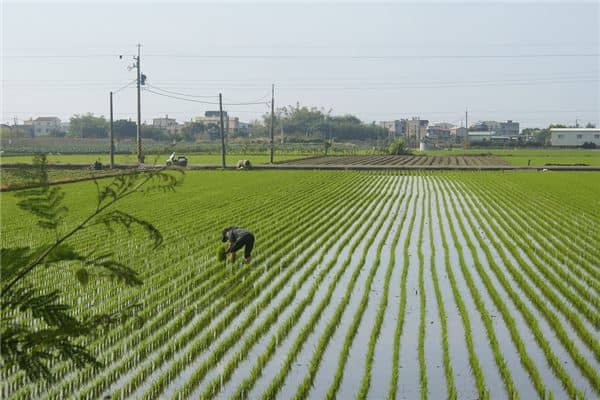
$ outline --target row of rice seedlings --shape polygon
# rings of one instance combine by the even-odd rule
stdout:
[[[318,286],[316,281],[311,288],[310,292],[305,299],[288,319],[283,323],[267,345],[265,350],[258,358],[255,364],[248,375],[236,389],[235,393],[233,394],[232,399],[241,399],[246,397],[246,395],[253,386],[262,373],[262,370],[266,364],[271,358],[280,342],[286,337],[291,329],[299,318],[305,307],[311,302]],[[334,260],[329,264],[334,265]]]
[[[307,268],[303,277],[292,286],[286,296],[276,308],[272,310],[259,326],[251,333],[242,346],[224,367],[220,375],[207,384],[199,397],[202,398],[213,398],[217,390],[222,387],[223,383],[228,381],[235,370],[240,361],[244,359],[257,341],[266,333],[296,296],[297,292],[311,275],[315,268],[313,268]],[[326,271],[322,271],[320,278],[324,278]],[[314,263],[314,267],[320,263],[318,261]],[[310,258],[306,257],[303,264]],[[310,302],[304,302],[304,307]],[[344,228],[346,229],[351,225],[349,224]],[[332,239],[329,244],[333,243]],[[352,219],[349,219],[350,224]],[[327,245],[322,248],[327,248]]]
[[[396,250],[402,230],[408,215],[409,206],[406,206],[400,221],[397,225],[397,229],[390,244],[390,254],[384,282],[384,287],[382,296],[375,319],[375,323],[371,332],[365,363],[365,372],[363,376],[358,394],[358,399],[366,399],[368,394],[371,382],[375,348],[378,340],[388,303],[389,291],[391,277],[396,261]],[[406,202],[406,204],[410,203],[414,195],[412,192]]]
[[[103,335],[104,341],[103,339],[103,343],[109,342],[113,344],[114,345],[116,341],[114,340],[114,336],[112,335],[114,331],[112,331],[110,335]],[[157,326],[153,323],[149,323],[151,324],[146,324],[146,326],[144,327],[146,331],[155,332],[157,331]],[[165,302],[165,300],[163,296],[161,296],[157,297],[155,294],[154,299],[150,298],[144,300],[148,303],[153,301],[153,300]],[[131,342],[126,345],[120,346],[120,342],[116,349],[127,347],[132,348],[130,347],[134,347],[138,344],[136,343],[131,343]],[[108,361],[112,361],[111,359],[119,358],[119,356],[120,355],[112,353],[110,358],[112,358],[108,360],[107,361],[105,357],[105,362]],[[201,278],[200,282],[202,282],[202,279],[205,279],[210,276],[203,273],[197,275]],[[96,353],[101,353],[105,351],[105,349],[103,348],[95,348]],[[153,288],[159,285],[154,282],[149,282],[151,283]],[[171,315],[166,315],[166,320],[172,319]],[[69,392],[71,393],[73,392],[73,388],[72,385]],[[66,384],[65,379],[62,379],[63,384]],[[130,338],[131,338],[131,336],[125,335],[123,336]],[[181,290],[184,289],[177,286],[177,288]],[[134,330],[133,332],[136,333],[141,333]],[[177,296],[174,298],[181,299],[179,298],[181,297]],[[133,337],[137,337],[139,335],[133,335]],[[146,285],[148,285],[148,281],[146,281]],[[152,293],[156,294],[156,290]],[[102,303],[103,305],[107,305],[106,303]],[[207,271],[208,273],[213,272],[211,271]],[[187,293],[184,291],[182,291],[182,293]],[[169,277],[168,276],[167,280],[171,278]],[[81,380],[85,381],[85,378]],[[251,195],[250,198],[252,197]]]
[[[214,289],[214,284],[221,282],[221,283],[226,282],[239,284],[239,280],[235,280],[235,276],[230,279],[227,278],[227,271],[222,268],[222,265],[218,264],[216,267],[218,274],[213,274],[215,279],[211,279],[212,282],[208,282],[207,281],[208,287],[213,287]],[[164,340],[168,340],[174,332],[176,332],[188,321],[182,321],[182,318],[178,318],[179,323],[167,331],[163,330],[159,331],[164,339]],[[193,316],[196,310],[188,308],[184,314],[187,314],[188,316],[187,320],[191,319],[189,315]],[[134,347],[138,344],[134,343],[129,343],[126,347]],[[156,346],[152,345],[150,351],[154,350]],[[156,325],[151,327],[149,327],[156,331]],[[175,311],[177,309],[174,305],[171,309]],[[227,285],[226,288],[231,288],[231,285]],[[186,293],[185,291],[181,291],[182,294]],[[185,298],[187,296],[180,296]],[[181,298],[178,295],[177,298]],[[168,314],[167,317],[171,317]],[[131,360],[131,357],[128,358]],[[206,287],[207,285],[203,285]],[[184,288],[181,289],[185,290]]]
[[[512,399],[518,399],[519,395],[515,388],[511,374],[504,358],[494,331],[492,320],[486,309],[480,293],[466,264],[462,245],[458,245],[459,239],[449,213],[448,202],[445,195],[442,195],[442,201],[451,236],[457,245],[456,247],[458,256],[459,264],[469,291],[482,320],[483,321],[489,343],[492,349],[495,361],[498,368],[509,397]],[[469,236],[465,234],[464,236],[467,246],[471,251],[474,262],[477,263],[477,254]],[[450,201],[457,222],[461,227],[461,222],[453,201]]]
[[[557,211],[559,215],[573,215],[573,224],[569,228],[573,227],[576,234],[580,232],[587,232],[598,241],[600,238],[600,215],[597,210],[597,207],[590,207],[590,202],[597,198],[597,193],[584,192],[582,189],[589,189],[596,185],[594,181],[597,177],[584,174],[569,174],[568,178],[568,182],[577,182],[577,185],[570,185],[574,190],[570,194],[569,201],[565,201],[563,193],[566,181],[553,176],[553,178],[536,176],[533,177],[534,188],[539,188],[538,192],[545,202],[550,203],[551,208]],[[594,253],[597,257],[600,253],[600,248],[593,249]],[[549,190],[544,188],[543,183],[547,186],[551,183]],[[553,190],[555,186],[558,190]],[[559,172],[555,175],[561,175]],[[530,186],[527,190],[531,190]]]
[[[582,235],[585,231],[575,225],[575,221],[583,220],[589,223],[588,216],[577,211],[563,209],[567,206],[563,200],[558,202],[549,200],[551,193],[545,192],[540,196],[525,195],[525,191],[507,190],[506,183],[499,180],[486,180],[486,183],[498,188],[500,193],[508,192],[520,204],[527,204],[525,217],[530,216],[529,220],[539,227],[541,231],[550,233],[548,237],[556,248],[555,255],[568,254],[578,260],[577,267],[582,268],[597,281],[600,280],[600,271],[595,267],[600,261],[600,249],[593,244],[594,240],[587,240]],[[560,241],[556,238],[569,237],[569,241]],[[531,199],[535,197],[535,204]],[[590,210],[588,206],[586,213]]]
[[[419,236],[417,246],[419,265],[418,279],[419,283],[420,309],[419,333],[418,346],[418,353],[420,373],[420,391],[422,400],[427,400],[427,375],[425,359],[425,350],[424,346],[425,336],[425,316],[426,304],[424,278],[425,261],[425,257],[423,253],[423,241],[425,221],[425,197],[423,195],[421,205],[422,211],[419,232]]]
[[[105,305],[107,304],[102,304]]]
[[[559,293],[573,305],[575,309],[579,311],[582,316],[590,321],[596,329],[600,329],[600,313],[592,309],[584,299],[588,299],[597,309],[600,305],[600,298],[591,294],[576,281],[571,274],[566,273],[565,269],[559,266],[549,257],[542,251],[533,250],[530,244],[523,240],[522,235],[522,227],[513,218],[498,218],[497,220],[500,226],[513,240],[518,247],[521,248],[531,262],[540,272],[545,278],[549,285],[557,289]],[[578,293],[574,293],[572,289],[578,290]],[[499,215],[494,210],[493,215]],[[600,353],[595,353],[598,359]]]
[[[472,330],[469,317],[463,300],[457,285],[450,259],[448,242],[446,237],[445,226],[442,221],[442,215],[440,207],[440,197],[437,188],[433,187],[436,198],[436,211],[439,223],[440,231],[444,253],[444,260],[445,268],[455,301],[459,311],[464,328],[466,345],[468,353],[471,370],[473,374],[480,399],[489,399],[489,393],[486,387],[484,378],[480,363],[476,355],[471,332]],[[447,219],[447,225],[451,226],[452,222]]]
[[[221,267],[221,269],[222,269],[222,268]]]
[[[545,338],[536,318],[527,307],[506,277],[505,272],[500,269],[490,252],[489,248],[485,247],[486,256],[492,269],[500,283],[524,318],[527,322],[538,344],[543,350],[548,362],[555,374],[561,381],[565,389],[571,398],[584,398],[583,394],[573,383],[571,379],[564,369],[561,361],[556,357],[551,346]],[[494,247],[499,255],[504,265],[509,271],[524,293],[528,293],[528,297],[532,303],[539,309],[553,328],[557,319],[548,318],[542,310],[546,308],[544,301],[536,296],[529,295],[531,289],[520,275],[514,273],[516,269],[504,250],[501,242],[495,238],[489,228],[484,224],[484,220],[489,221],[477,207],[471,207],[472,214],[478,224],[478,228],[481,229]],[[561,335],[556,332],[559,339],[562,343]],[[564,334],[564,330],[560,326],[559,330]]]
[[[558,238],[567,237],[564,233],[554,230],[547,224],[542,223],[541,217],[534,215],[533,211],[525,212],[519,209],[515,210],[510,210],[514,220],[524,227],[525,231],[534,237],[547,254],[542,253],[548,260],[550,254],[556,260],[567,267],[564,272],[574,274],[579,280],[583,281],[596,292],[592,298],[597,301],[597,295],[600,294],[600,279],[595,274],[596,270],[595,263],[589,261],[585,258],[581,256],[581,252],[588,253],[588,249],[581,249],[575,250],[570,247],[571,239],[566,244]],[[585,237],[580,231],[577,236],[584,237],[591,242],[591,238]],[[569,218],[566,216],[562,216],[562,221]],[[578,289],[582,286],[577,281]],[[551,217],[547,215],[542,218],[548,218]],[[542,235],[538,232],[543,232],[546,234]]]
[[[442,342],[441,344],[443,355],[444,372],[446,380],[447,398],[450,400],[455,400],[457,397],[457,392],[453,374],[452,366],[450,358],[448,342],[448,337],[447,318],[437,272],[435,256],[436,256],[436,249],[434,243],[432,211],[433,207],[432,201],[433,197],[430,193],[428,201],[429,242],[431,243],[430,249],[431,249],[430,267],[439,316]],[[431,188],[428,189],[431,193]]]
[[[339,323],[349,301],[358,277],[366,261],[366,257],[369,248],[375,241],[376,233],[368,238],[358,263],[350,279],[344,295],[338,304],[333,315],[326,326],[323,333],[320,337],[316,348],[310,361],[308,374],[301,382],[293,398],[297,400],[306,398],[311,387],[316,374],[324,352]],[[382,217],[375,228],[373,232],[379,232],[387,219]],[[386,207],[385,216],[389,215],[391,204]],[[346,342],[344,346],[350,346]]]
[[[369,300],[371,289],[373,279],[381,264],[381,253],[386,241],[388,238],[399,210],[402,203],[402,198],[401,198],[391,219],[376,250],[376,257],[367,277],[361,299],[358,308],[355,313],[349,328],[345,337],[339,357],[336,371],[334,375],[334,379],[326,394],[327,399],[334,399],[341,383],[349,353],[352,343],[360,324]],[[380,318],[383,320],[383,313]],[[370,241],[366,247],[370,246]]]
[[[600,308],[600,297],[594,295],[568,272],[569,271],[557,264],[547,253],[552,251],[546,242],[530,227],[531,221],[525,216],[517,216],[507,205],[506,201],[498,196],[491,196],[486,194],[482,194],[482,198],[505,207],[503,213],[496,209],[492,210],[492,212],[502,227],[527,255],[532,262],[547,278],[585,317],[590,319],[596,329],[600,329],[600,313],[591,309],[582,299],[586,299],[598,309]],[[529,235],[535,239],[542,247],[543,251],[535,250],[532,251],[531,246],[523,237],[522,230],[528,231]],[[563,282],[565,282],[576,290],[578,294],[574,294]],[[589,283],[596,287],[600,288],[597,282],[590,279]],[[558,274],[560,279],[553,275]],[[571,269],[574,273],[577,269]],[[541,262],[537,260],[541,258]]]
[[[508,265],[509,272],[514,276],[516,281],[543,313],[561,341],[567,349],[584,375],[589,379],[595,389],[600,391],[600,377],[595,369],[589,365],[588,361],[582,355],[568,335],[555,313],[548,309],[544,299],[533,294],[529,285],[525,279],[520,275],[519,271],[523,271],[551,303],[558,310],[567,318],[574,330],[583,341],[593,352],[596,358],[599,358],[600,351],[598,341],[595,335],[590,333],[584,325],[578,315],[570,311],[568,307],[564,304],[546,283],[542,280],[531,270],[531,266],[520,256],[518,249],[507,237],[505,233],[498,227],[499,223],[494,220],[489,209],[490,205],[485,205],[483,209],[487,214],[490,221],[490,226],[494,232],[519,265],[519,269],[513,267],[512,263]]]
[[[262,375],[262,370],[266,364],[271,358],[275,352],[280,342],[284,340],[299,319],[306,306],[312,302],[316,291],[320,285],[324,276],[328,274],[331,268],[335,265],[336,261],[339,257],[339,249],[337,258],[336,256],[329,264],[326,269],[322,271],[320,276],[314,281],[308,294],[284,323],[282,323],[267,345],[265,350],[258,358],[255,364],[248,375],[236,389],[235,393],[233,394],[232,399],[240,399],[245,398],[249,390],[251,390],[256,381]],[[323,257],[317,261],[320,265]],[[337,283],[337,278],[332,281]],[[358,226],[364,225],[361,222]]]
[[[281,269],[272,268],[267,275],[263,284],[254,285],[250,293],[235,302],[229,311],[211,332],[204,335],[199,339],[195,339],[193,345],[187,351],[185,355],[181,357],[173,363],[169,370],[161,375],[147,392],[149,397],[159,394],[165,389],[167,384],[177,377],[182,370],[195,358],[210,345],[216,336],[228,326],[229,322],[235,318],[255,297],[259,296],[267,285],[275,276],[281,272]],[[276,287],[282,287],[291,277],[295,273],[295,269],[288,269],[284,275],[284,278],[278,282]],[[312,234],[312,239],[317,238],[319,234],[323,234],[329,227],[326,223],[321,229]],[[288,244],[282,253],[288,251],[292,251],[296,243],[286,238]],[[196,325],[202,327],[206,325],[206,321],[198,321]],[[347,210],[337,210],[341,216]],[[258,275],[259,271],[255,271],[254,275]],[[270,296],[267,301],[271,300],[273,296]],[[370,196],[366,198],[373,199]],[[254,279],[245,279],[252,281]],[[311,243],[311,240],[306,241]],[[224,302],[229,304],[229,301]]]
[[[467,234],[467,230],[454,202],[452,202],[452,206],[458,225],[461,230],[473,257],[474,265],[490,297],[501,314],[504,320],[506,326],[510,333],[513,343],[517,349],[522,364],[527,371],[534,386],[541,398],[546,398],[552,395],[547,390],[539,374],[539,372],[526,350],[525,346],[518,332],[515,321],[508,308],[502,299],[502,297],[496,289],[481,263],[475,247],[471,239]],[[476,226],[468,215],[464,215],[464,219],[467,221],[481,248],[486,255],[486,259],[490,261],[491,254],[480,235]],[[454,190],[446,186],[447,190]]]
[[[198,372],[197,370],[192,379],[198,381],[203,377]],[[288,273],[287,278],[283,281],[281,282],[283,283],[288,280],[295,271],[296,270],[290,270]],[[366,198],[365,196],[365,201],[369,200],[373,201],[374,197],[372,196],[367,196]],[[248,320],[247,319],[246,324],[252,322],[252,320]],[[241,307],[237,307],[235,308],[243,309],[242,305]],[[192,383],[190,383],[186,386],[191,386]],[[292,245],[294,245],[293,240],[291,244]],[[317,232],[317,237],[319,234],[319,232]],[[342,219],[341,223],[345,219]],[[197,347],[195,343],[194,347]],[[322,237],[322,233],[321,231],[321,235]],[[238,328],[239,330],[239,325]]]
[[[320,318],[324,309],[329,305],[332,296],[338,282],[341,277],[350,264],[353,253],[363,240],[370,229],[371,224],[366,224],[363,223],[360,230],[355,236],[349,250],[349,254],[334,277],[329,285],[325,294],[311,317],[302,328],[291,349],[288,353],[278,374],[273,377],[270,384],[261,396],[263,400],[270,399],[274,399],[281,388],[287,375],[291,369],[292,364]],[[387,200],[384,202],[381,201],[375,217],[377,220]],[[335,258],[332,263],[336,262]],[[357,271],[361,270],[358,267]]]
[[[404,318],[406,310],[407,296],[407,281],[409,262],[409,249],[411,237],[411,233],[413,230],[416,218],[416,212],[413,212],[410,220],[406,237],[403,249],[403,267],[400,284],[400,302],[397,320],[394,333],[393,353],[392,373],[388,395],[388,399],[396,399],[397,385],[399,373],[400,340],[402,335],[404,323]],[[417,194],[414,201],[415,210],[419,195],[422,195],[417,186]]]

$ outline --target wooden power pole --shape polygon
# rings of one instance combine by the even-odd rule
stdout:
[[[113,169],[114,167],[114,143],[113,122],[113,93],[111,90],[110,95],[110,123],[109,128],[110,128],[109,132],[110,150],[110,168]]]
[[[136,70],[137,68],[137,124],[136,135],[137,155],[138,163],[143,163],[142,149],[141,134],[141,83],[140,60],[140,52],[141,44],[138,44],[137,47]]]
[[[469,136],[468,131],[469,133],[468,126],[468,111],[466,108],[465,113],[465,129],[466,127],[464,142],[464,148],[467,149],[469,148]]]
[[[221,142],[222,168],[226,168],[226,161],[225,159],[226,153],[225,145],[224,128],[223,110],[222,105],[222,95],[223,94],[219,93],[219,98],[220,120],[220,126]]]
[[[270,163],[273,164],[274,162],[274,123],[275,119],[274,114],[274,84],[272,84],[272,93],[271,110],[271,114],[270,135]]]

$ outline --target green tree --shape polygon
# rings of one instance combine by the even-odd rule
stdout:
[[[403,140],[397,140],[395,141],[389,145],[388,150],[388,154],[393,155],[408,155],[412,154],[412,153]]]
[[[67,132],[61,129],[54,129],[48,134],[52,137],[61,137],[59,138],[65,137]]]
[[[159,141],[164,140],[168,140],[169,138],[168,134],[163,131],[163,130],[156,128],[152,126],[144,126],[146,125],[142,126],[141,134],[143,138],[147,138]]]
[[[100,334],[108,327],[120,323],[129,318],[135,318],[140,322],[139,304],[122,304],[120,312],[106,313],[83,313],[78,316],[72,314],[70,305],[62,303],[60,288],[53,288],[38,280],[35,272],[43,267],[72,271],[73,278],[84,286],[92,279],[114,278],[129,286],[141,285],[142,281],[135,270],[115,260],[111,252],[97,253],[89,249],[79,249],[75,238],[81,232],[96,226],[104,227],[111,233],[116,226],[124,227],[129,233],[135,226],[143,229],[156,248],[164,241],[161,233],[149,222],[115,208],[118,202],[135,194],[174,190],[181,182],[182,175],[173,175],[162,170],[141,171],[119,176],[104,186],[96,181],[97,193],[95,209],[81,221],[70,227],[66,220],[69,211],[63,202],[65,193],[57,186],[49,186],[46,155],[39,155],[34,158],[33,168],[19,171],[23,178],[39,186],[16,193],[19,208],[34,215],[39,229],[51,232],[54,239],[40,245],[9,248],[1,248],[1,270],[0,282],[2,286],[0,305],[0,354],[4,368],[17,368],[25,372],[30,380],[46,379],[52,380],[51,366],[59,360],[69,360],[79,367],[87,365],[101,366],[94,356],[83,346],[81,339]]]
[[[21,129],[10,127],[4,127],[0,128],[0,138],[5,139],[13,139],[29,137],[29,134],[25,131]]]
[[[186,141],[192,142],[196,140],[197,136],[205,132],[206,128],[205,124],[201,122],[192,122],[185,124],[181,131],[181,138]]]
[[[135,138],[137,134],[137,126],[135,122],[129,120],[121,119],[113,122],[113,131],[115,138]]]
[[[108,123],[104,117],[104,116],[97,117],[90,113],[85,114],[75,114],[70,120],[69,130],[68,135],[73,137],[90,138],[99,138],[108,137]]]

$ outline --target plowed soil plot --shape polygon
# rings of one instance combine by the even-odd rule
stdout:
[[[22,371],[1,366],[2,398],[21,399],[105,398],[118,399],[309,399],[522,398],[596,398],[600,397],[600,179],[596,173],[559,172],[277,171],[192,171],[175,193],[159,193],[125,199],[122,209],[153,222],[163,233],[164,244],[153,251],[126,235],[98,236],[103,230],[89,229],[70,241],[78,249],[115,252],[117,260],[137,268],[144,282],[142,287],[129,288],[97,276],[82,288],[67,266],[38,270],[32,278],[64,292],[63,300],[75,306],[75,313],[85,313],[92,306],[99,312],[113,312],[125,304],[141,303],[143,324],[126,323],[107,330],[85,343],[104,365],[96,370],[63,362],[52,365],[55,381],[29,383]],[[41,240],[34,218],[17,207],[15,193],[1,193],[2,248],[40,244]],[[240,225],[254,232],[256,241],[251,264],[218,262],[215,251],[223,226]],[[96,193],[93,182],[62,185],[70,212],[64,224],[71,227],[91,211]]]
[[[329,156],[313,157],[285,162],[284,164],[296,165],[333,166],[388,166],[393,167],[405,166],[409,167],[428,166],[433,166],[437,167],[442,166],[504,166],[509,165],[505,160],[497,156],[491,155],[480,156],[476,155],[444,156],[407,155],[405,156]]]

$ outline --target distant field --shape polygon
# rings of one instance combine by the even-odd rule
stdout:
[[[353,155],[351,156],[327,156],[306,158],[299,160],[286,162],[286,164],[303,165],[313,165],[317,166],[328,165],[358,166],[399,167],[460,166],[498,166],[507,165],[507,163],[503,158],[491,155],[480,156],[476,155],[433,155],[429,156],[425,155]]]
[[[451,150],[436,150],[423,152],[422,154],[435,156],[452,155],[477,154],[491,154],[496,155],[504,159],[508,163],[512,165],[528,165],[529,160],[531,160],[530,166],[542,166],[546,164],[587,164],[592,166],[596,166],[600,165],[600,150],[566,149],[492,149],[453,149]]]
[[[109,164],[109,155],[105,154],[48,154],[48,162],[52,164],[91,164],[97,160],[105,164]],[[265,164],[269,163],[269,154],[232,154],[226,156],[226,163],[230,165],[236,164],[238,160],[247,159],[256,164]],[[184,154],[188,159],[190,164],[221,164],[221,154]],[[9,163],[31,163],[32,156],[19,155],[17,156],[10,155],[0,157],[0,163],[4,164]],[[115,163],[120,164],[133,164],[137,163],[137,159],[135,155],[131,154],[117,154],[115,157]],[[164,164],[170,155],[165,154],[161,155],[147,155],[145,160],[146,164]],[[301,155],[283,155],[275,154],[274,162],[296,159],[305,157]]]

